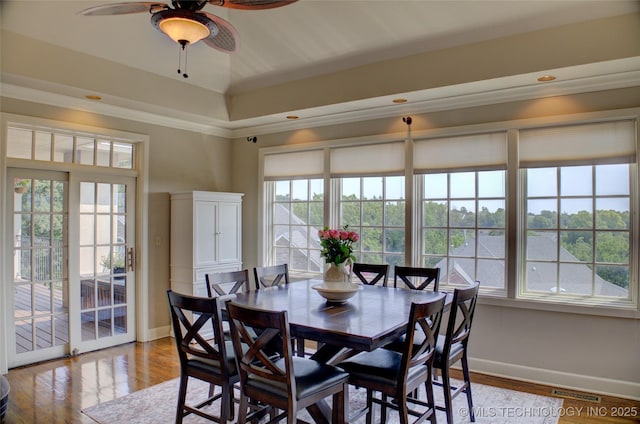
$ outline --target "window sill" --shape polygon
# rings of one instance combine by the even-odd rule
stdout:
[[[596,300],[592,300],[588,303],[581,299],[572,300],[567,298],[550,300],[546,297],[531,295],[517,299],[513,299],[495,295],[481,293],[479,299],[480,304],[487,305],[555,312],[601,316],[634,319],[640,319],[640,311],[637,306],[630,302],[621,302],[605,304]]]

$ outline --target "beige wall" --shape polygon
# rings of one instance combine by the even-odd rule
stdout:
[[[613,392],[640,399],[640,320],[526,309],[514,302],[509,306],[480,304],[471,344],[472,368],[491,373],[602,392]],[[244,192],[243,241],[245,267],[252,267],[259,263],[257,247],[258,243],[258,152],[259,148],[406,131],[406,127],[399,117],[258,136],[256,145],[237,138],[232,145],[232,190]],[[640,106],[640,87],[492,105],[417,115],[413,115],[412,131],[549,116],[628,108]]]

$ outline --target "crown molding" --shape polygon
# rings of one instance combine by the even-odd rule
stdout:
[[[113,117],[184,130],[228,138],[232,137],[231,131],[218,124],[210,118],[184,114],[180,117],[176,117],[176,111],[171,109],[161,110],[156,106],[150,107],[144,104],[139,104],[136,108],[129,106],[121,106],[70,96],[3,82],[0,86],[0,91],[3,97],[60,107],[65,107],[71,109]]]
[[[399,105],[391,104],[387,99],[383,106],[359,107],[355,105],[349,110],[334,113],[320,114],[290,122],[278,122],[260,125],[243,127],[232,131],[234,138],[331,125],[345,124],[355,122],[402,116],[409,114],[417,114],[510,102],[615,89],[640,86],[640,70],[582,78],[566,81],[558,81],[544,85],[540,83],[523,86],[514,86],[502,88],[490,88],[485,91],[460,90],[456,93],[448,93],[446,89],[441,90],[436,89],[418,93],[399,94],[392,97],[400,97],[407,96],[424,98]],[[309,110],[292,112],[301,116],[310,114]]]
[[[4,97],[61,107],[146,123],[232,139],[322,126],[335,125],[415,114],[480,106],[485,105],[630,87],[640,86],[640,65],[631,70],[557,81],[549,83],[531,83],[539,73],[501,78],[395,95],[289,112],[304,117],[294,121],[282,121],[283,113],[236,121],[222,121],[147,104],[121,99],[125,106],[93,101],[6,82],[0,83],[0,91]],[[392,104],[391,99],[396,97],[407,97],[412,101],[400,105]],[[636,66],[640,58],[632,58]]]

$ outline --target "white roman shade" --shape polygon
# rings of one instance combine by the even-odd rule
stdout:
[[[505,169],[507,161],[507,132],[495,132],[479,134],[419,140],[414,141],[414,150],[413,159],[414,173],[423,173],[470,169]]]
[[[264,160],[264,179],[269,180],[299,178],[322,178],[324,171],[324,154],[323,150],[304,151],[283,153],[265,155]]]
[[[396,142],[392,143],[387,143],[337,148],[332,148],[330,156],[331,160],[330,172],[332,177],[357,176],[382,175],[398,175],[404,173],[404,159],[405,155],[404,146],[404,142]]]
[[[565,164],[591,164],[607,162],[612,163],[631,163],[636,162],[636,144],[635,121],[629,120],[545,128],[525,129],[519,132],[519,155],[520,167],[558,166],[558,162]]]

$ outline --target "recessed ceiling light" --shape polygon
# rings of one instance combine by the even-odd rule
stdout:
[[[102,100],[102,97],[98,95],[86,95],[85,97],[90,100],[94,100],[97,101]]]
[[[289,115],[285,117],[287,118],[285,119],[294,120],[299,119],[299,116],[295,115]]]
[[[398,104],[406,103],[407,101],[407,99],[403,98],[395,98],[397,99],[393,99],[392,102]]]
[[[537,80],[541,82],[547,82],[552,81],[556,79],[556,77],[552,75],[544,75],[540,77]]]

